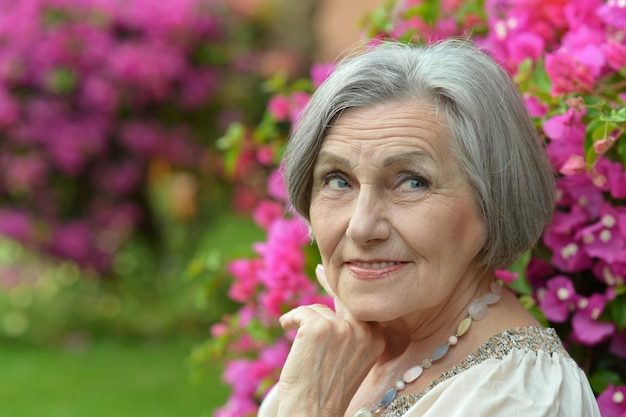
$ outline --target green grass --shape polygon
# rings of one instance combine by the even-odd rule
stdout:
[[[80,352],[56,349],[18,346],[0,346],[0,417],[205,417],[212,416],[214,409],[224,403],[228,390],[219,381],[220,365],[216,363],[205,379],[199,382],[192,382],[187,357],[192,344],[176,343],[142,344],[127,344],[107,342],[99,342]]]

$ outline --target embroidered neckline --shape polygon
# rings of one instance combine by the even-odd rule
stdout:
[[[555,330],[551,328],[546,328],[534,326],[527,327],[519,327],[505,330],[493,336],[471,353],[460,363],[447,370],[429,384],[429,386],[419,393],[399,396],[389,405],[380,417],[399,417],[405,413],[427,393],[437,385],[488,359],[502,359],[515,348],[528,352],[537,352],[542,350],[550,354],[556,353],[569,358],[569,355],[563,346]]]

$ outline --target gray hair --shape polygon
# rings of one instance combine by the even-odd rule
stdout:
[[[505,269],[522,253],[534,246],[551,217],[554,204],[554,174],[543,148],[541,140],[516,88],[505,71],[486,54],[467,41],[448,40],[424,47],[418,47],[392,42],[384,43],[358,56],[344,60],[314,94],[301,116],[288,143],[284,156],[286,181],[291,204],[308,221],[311,200],[313,168],[323,140],[334,120],[348,109],[407,100],[426,100],[432,103],[447,123],[456,156],[473,190],[486,226],[486,244],[478,260],[489,269]]]

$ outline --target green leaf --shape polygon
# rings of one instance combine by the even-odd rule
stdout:
[[[225,151],[233,148],[241,144],[245,135],[245,128],[243,124],[239,122],[235,122],[230,125],[224,135],[216,140],[216,148],[219,150]]]
[[[288,83],[288,77],[284,72],[280,72],[275,75],[269,79],[264,82],[261,87],[261,90],[266,93],[273,94],[288,94],[289,90]]]
[[[311,79],[307,78],[300,78],[293,82],[291,86],[291,91],[295,91],[310,92],[313,90],[313,87]]]
[[[589,376],[589,380],[593,390],[596,393],[600,393],[606,390],[609,384],[617,385],[621,385],[625,382],[621,378],[619,374],[611,370],[605,369],[600,369]]]
[[[593,167],[598,159],[598,155],[595,151],[593,147],[593,146],[590,147],[585,149],[585,164],[587,171],[590,171]]]
[[[616,296],[620,296],[621,295],[626,294],[626,284],[619,284],[613,287]]]
[[[279,135],[279,131],[276,120],[274,118],[268,111],[264,115],[261,121],[258,125],[253,134],[253,138],[256,143],[263,144],[269,143],[273,139]]]
[[[513,282],[508,285],[512,290],[518,294],[524,295],[528,295],[532,293],[532,288],[529,283],[526,277],[518,276]]]
[[[246,333],[256,340],[268,343],[272,343],[273,335],[270,329],[265,325],[256,319],[252,319],[246,326]]]
[[[233,174],[234,175],[238,160],[239,160],[240,150],[236,148],[232,148],[227,150],[224,154],[223,163],[224,161],[224,170],[227,176],[232,178]]]
[[[612,109],[612,110],[608,117],[608,120],[615,123],[622,123],[626,122],[626,107],[622,107],[622,108],[618,110]]]
[[[592,133],[592,138],[594,141],[606,139],[609,134],[615,130],[619,129],[619,127],[615,122],[606,121],[603,125],[595,129]]]
[[[532,288],[526,276],[526,269],[530,261],[531,257],[531,251],[527,251],[518,257],[509,270],[510,271],[518,275],[518,277],[512,283],[508,285],[512,290],[521,295],[528,295],[532,294]]]
[[[620,331],[626,329],[626,296],[622,295],[617,297],[612,300],[607,304],[606,309],[609,313],[611,317],[611,321],[615,323]]]
[[[598,141],[606,139],[609,133],[618,128],[616,124],[608,121],[602,114],[601,116],[593,119],[587,124],[584,144],[584,148],[586,164],[587,169],[590,170],[598,159],[598,155],[593,146]]]
[[[78,78],[76,74],[73,69],[67,68],[56,68],[49,73],[47,77],[47,85],[50,90],[54,93],[59,94],[69,94],[74,91],[78,82]]]
[[[535,66],[535,70],[533,73],[533,82],[537,89],[545,94],[549,94],[552,86],[552,82],[545,69],[545,65],[542,61],[538,61]]]
[[[617,153],[619,157],[625,168],[626,168],[626,140],[624,137],[620,137],[617,141],[617,145],[616,147]]]
[[[439,14],[441,10],[440,1],[438,0],[426,0],[417,5],[412,7],[407,10],[404,16],[405,21],[415,17],[420,17],[424,22],[429,24],[433,24],[437,22],[439,18]]]

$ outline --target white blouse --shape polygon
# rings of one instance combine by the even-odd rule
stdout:
[[[596,401],[585,374],[563,348],[555,330],[533,327],[526,327],[507,330],[496,335],[467,357],[463,362],[444,373],[423,392],[413,395],[401,396],[395,399],[380,417],[582,417],[601,417]],[[258,413],[258,417],[276,417],[278,407],[277,390],[275,386],[264,400]]]

